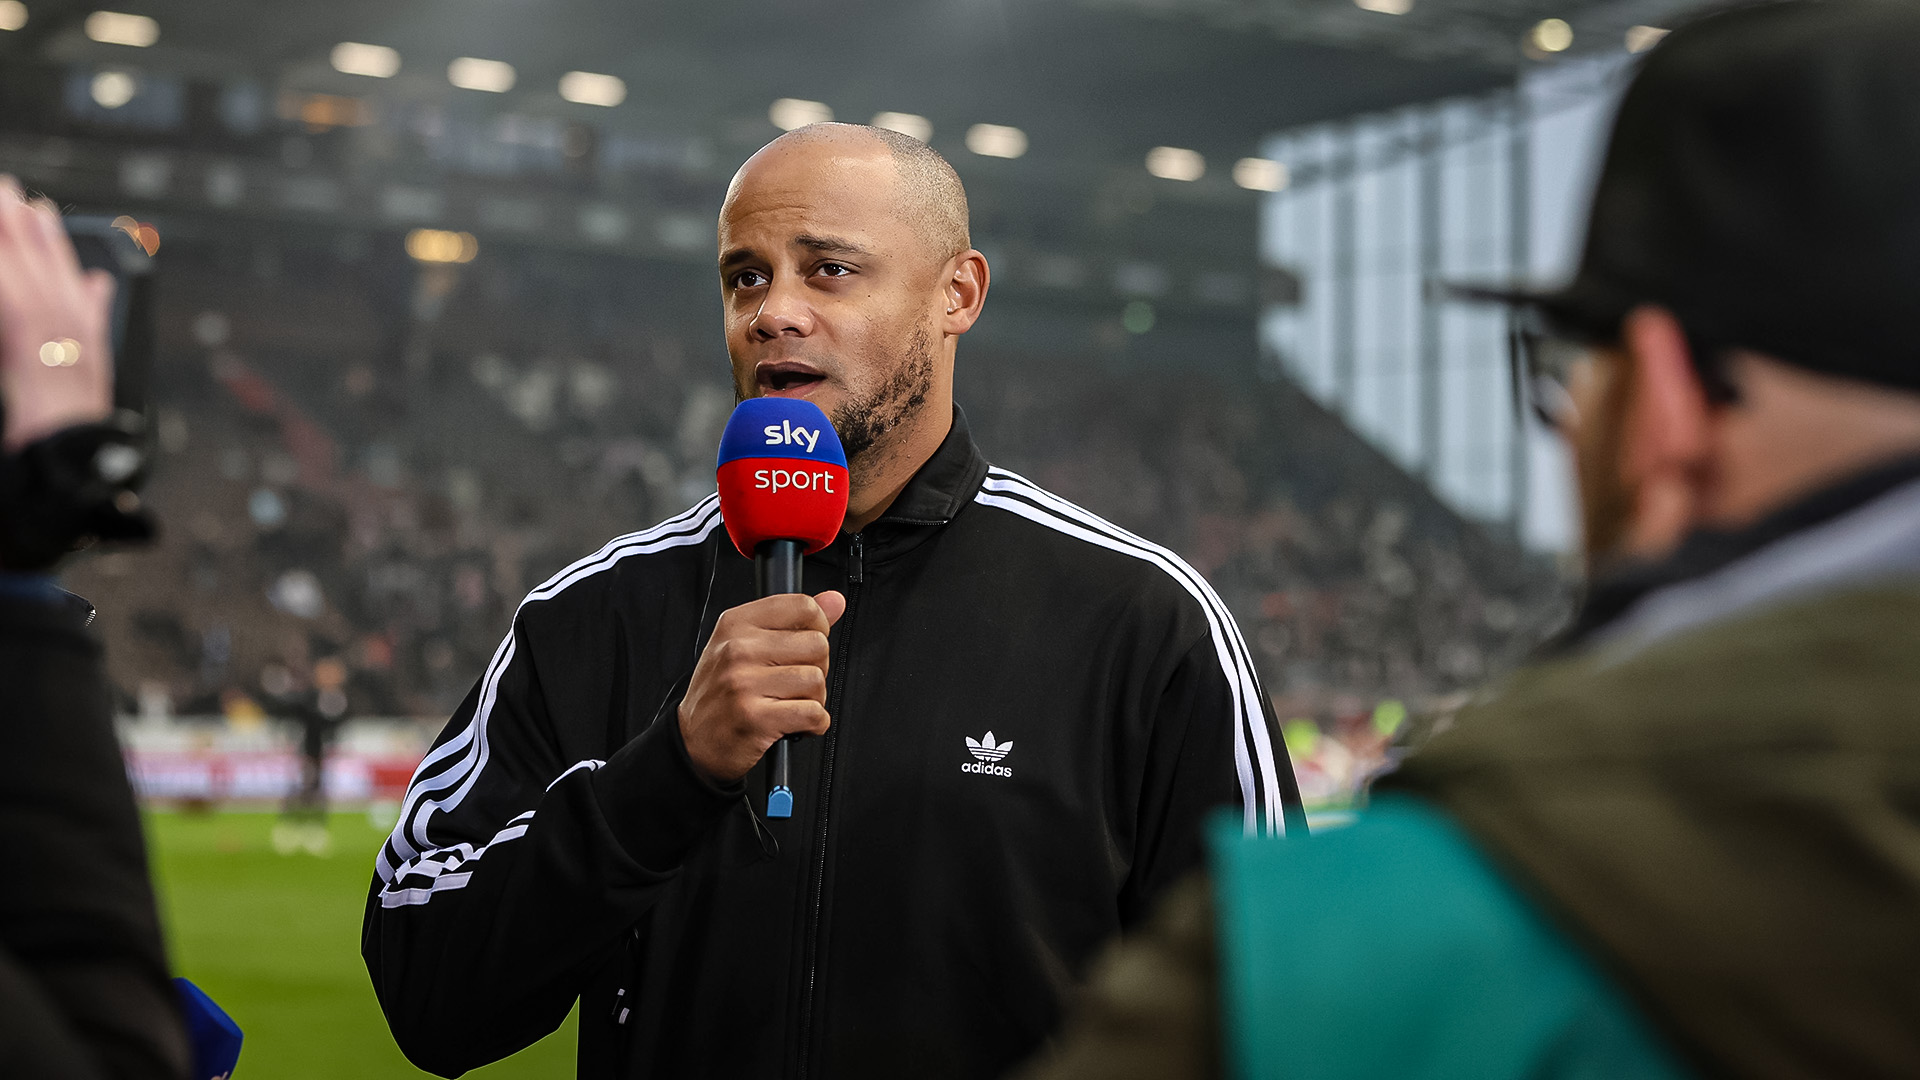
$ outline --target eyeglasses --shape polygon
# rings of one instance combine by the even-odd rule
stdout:
[[[1569,389],[1574,370],[1598,357],[1611,340],[1607,335],[1563,326],[1534,309],[1512,309],[1509,324],[1509,361],[1516,418],[1527,408],[1549,429],[1564,433],[1575,418],[1574,399]],[[1693,368],[1708,401],[1719,406],[1739,402],[1739,389],[1731,380],[1725,361],[1731,347],[1722,344],[1723,338],[1704,336],[1688,330],[1686,336]]]
[[[1517,419],[1528,408],[1542,424],[1552,430],[1565,432],[1575,417],[1575,403],[1569,388],[1571,374],[1578,365],[1594,358],[1598,345],[1592,338],[1571,334],[1551,324],[1536,312],[1517,310],[1511,313],[1509,328],[1509,364]]]

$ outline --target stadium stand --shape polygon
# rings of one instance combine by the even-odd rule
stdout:
[[[317,661],[344,662],[352,715],[443,718],[473,684],[522,594],[554,570],[612,537],[670,515],[712,489],[712,449],[732,402],[713,310],[693,274],[575,256],[527,258],[461,272],[383,257],[336,238],[262,248],[189,238],[170,249],[155,414],[164,457],[152,492],[170,527],[154,551],[92,556],[68,575],[75,591],[105,597],[99,621],[128,712],[256,719],[303,690]],[[962,349],[959,396],[982,445],[995,460],[1132,530],[1167,543],[1211,577],[1243,624],[1282,717],[1306,719],[1377,758],[1386,733],[1366,723],[1383,700],[1426,706],[1512,662],[1551,628],[1565,584],[1552,565],[1454,513],[1290,383],[1255,378],[1250,360],[1216,370],[1120,363],[1097,346],[1036,354],[1000,343]]]

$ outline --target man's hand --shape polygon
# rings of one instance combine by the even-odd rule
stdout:
[[[846,600],[839,592],[829,591],[815,597],[793,594],[768,597],[728,610],[721,617],[696,666],[678,712],[683,741],[696,768],[711,780],[729,784],[742,778],[780,737],[791,733],[823,734],[830,724],[826,703],[829,660],[828,631],[846,610]]]
[[[112,393],[109,316],[114,287],[111,275],[103,271],[83,272],[56,210],[43,200],[27,201],[14,177],[0,175],[0,399],[5,405],[4,450],[10,453],[66,427],[103,420],[111,411]]]

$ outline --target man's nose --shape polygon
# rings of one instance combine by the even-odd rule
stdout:
[[[767,340],[786,334],[803,337],[810,334],[813,326],[813,315],[799,282],[783,274],[769,284],[750,327],[755,335]]]

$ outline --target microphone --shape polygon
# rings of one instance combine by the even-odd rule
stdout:
[[[845,519],[850,481],[846,459],[836,431],[820,408],[802,398],[761,397],[743,401],[736,407],[721,437],[717,470],[719,501],[725,527],[736,548],[754,563],[758,597],[802,592],[802,558],[829,546],[837,536]],[[793,808],[788,735],[774,744],[767,817],[791,818]]]
[[[185,1021],[194,1062],[193,1080],[224,1080],[230,1076],[237,1064],[244,1038],[242,1031],[226,1012],[201,989],[184,977],[176,977],[172,980]]]

